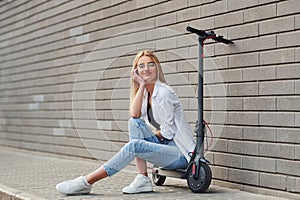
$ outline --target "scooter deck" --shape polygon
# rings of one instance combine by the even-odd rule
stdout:
[[[152,169],[153,171],[154,172],[161,176],[171,177],[176,178],[186,179],[186,171],[187,170],[183,169],[170,170],[158,167],[156,167]]]

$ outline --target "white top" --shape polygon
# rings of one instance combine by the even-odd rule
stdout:
[[[182,106],[177,96],[171,87],[164,83],[158,81],[155,83],[154,90],[152,96],[152,108],[153,116],[155,120],[160,126],[160,131],[162,136],[167,139],[174,139],[175,144],[176,144],[189,163],[190,158],[189,153],[194,151],[195,145],[193,138],[193,133],[191,128],[185,118]],[[144,93],[142,107],[141,111],[142,113],[141,118],[143,118],[148,126],[152,129],[155,129],[150,123],[147,116],[148,93],[145,89]]]

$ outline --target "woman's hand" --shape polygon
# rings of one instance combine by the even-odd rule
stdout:
[[[141,77],[138,75],[138,69],[133,69],[131,72],[132,79],[136,82],[141,86],[144,86],[145,84],[145,80]]]
[[[163,139],[164,138],[161,134],[160,130],[154,130],[153,132],[159,139]]]

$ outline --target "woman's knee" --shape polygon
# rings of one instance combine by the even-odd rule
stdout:
[[[128,122],[128,127],[136,126],[143,121],[142,119],[138,118],[133,118],[131,117]]]
[[[133,139],[131,140],[124,146],[124,150],[127,152],[133,153],[137,153],[140,151],[138,150],[141,145],[142,140],[137,139]]]
[[[148,127],[144,120],[139,118],[131,118],[128,122],[128,128],[129,136],[130,140],[135,139],[143,139],[151,137],[153,134],[151,130]]]
[[[143,128],[147,126],[144,121],[145,120],[143,120],[139,118],[130,118],[128,122],[128,128],[129,132],[134,131],[134,129],[139,128],[137,129]],[[132,134],[131,132],[130,134]]]
[[[131,117],[128,121],[128,129],[133,126],[135,125],[136,121],[138,118],[133,118]]]

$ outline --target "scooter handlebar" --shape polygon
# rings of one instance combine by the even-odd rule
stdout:
[[[206,31],[194,28],[193,27],[187,26],[186,30],[192,33],[194,33],[200,36],[205,37],[210,37],[214,40],[218,42],[221,42],[227,44],[233,44],[233,42],[231,40],[225,39],[223,36],[217,35],[213,32],[215,31],[210,31],[206,32]]]
[[[187,26],[186,30],[192,33],[194,33],[201,36],[206,36],[207,35],[205,31],[203,30],[196,29],[189,26]]]

